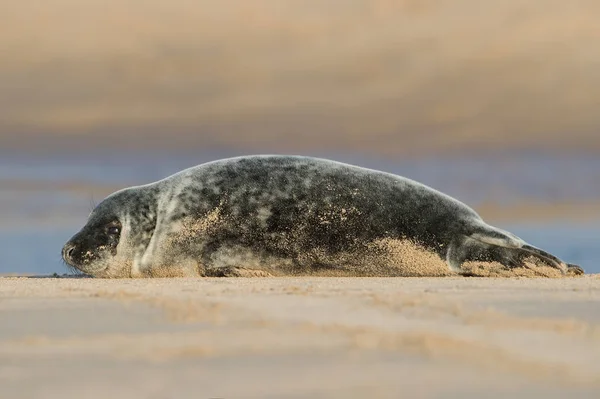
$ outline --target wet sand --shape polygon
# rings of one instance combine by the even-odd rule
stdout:
[[[0,278],[0,383],[5,397],[84,397],[88,398],[239,397],[335,397],[346,398],[379,397],[533,397],[596,397],[600,391],[600,274],[560,279],[528,278],[322,278],[316,277],[107,280],[76,278]]]

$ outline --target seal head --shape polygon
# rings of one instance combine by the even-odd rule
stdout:
[[[62,247],[62,257],[66,264],[86,274],[99,277],[129,277],[131,273],[131,259],[135,252],[135,246],[132,242],[139,244],[150,240],[143,240],[154,228],[150,209],[151,197],[151,192],[140,187],[121,190],[111,195],[101,202],[91,213],[86,224]],[[130,215],[137,215],[134,221]]]
[[[87,274],[96,274],[102,271],[108,259],[116,255],[122,227],[121,222],[116,218],[106,218],[96,217],[86,224],[84,228],[67,242],[62,249],[62,254],[63,258],[67,264]]]

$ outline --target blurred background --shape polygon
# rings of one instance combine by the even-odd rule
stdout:
[[[600,272],[600,65],[600,2],[593,0],[256,0],[21,0],[0,2],[0,273],[9,274],[65,272],[60,260],[60,247],[84,222],[94,203],[118,188],[154,181],[184,168],[219,158],[243,154],[280,153],[321,156],[400,174],[423,182],[456,197],[474,207],[487,220],[592,272]]]

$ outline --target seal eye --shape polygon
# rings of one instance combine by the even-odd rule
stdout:
[[[120,228],[117,226],[110,226],[109,228],[108,226],[107,233],[110,235],[118,235],[120,232]]]

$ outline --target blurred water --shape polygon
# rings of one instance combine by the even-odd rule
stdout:
[[[405,160],[378,159],[348,154],[326,154],[315,152],[305,155],[320,156],[394,173],[417,180],[474,205],[484,201],[507,203],[529,199],[547,202],[600,199],[600,157],[588,155],[558,157],[546,154],[503,155],[498,157],[472,158],[424,158]],[[223,150],[218,152],[192,153],[182,151],[175,153],[122,153],[114,152],[45,157],[0,153],[0,179],[63,180],[130,185],[148,183],[167,176],[182,169],[217,159],[245,154],[244,152]]]
[[[53,156],[43,157],[18,154],[1,154],[0,159],[0,273],[28,273],[45,274],[66,271],[60,260],[60,250],[64,242],[84,223],[91,206],[87,194],[48,189],[55,182],[84,182],[88,184],[111,184],[119,187],[150,182],[167,176],[184,168],[223,157],[240,155],[240,153],[223,151],[203,154],[117,154],[94,154],[78,157]],[[322,156],[403,175],[433,186],[474,206],[485,201],[505,203],[526,199],[540,202],[594,200],[600,200],[600,159],[593,157],[582,157],[559,159],[546,156],[531,156],[496,159],[424,159],[394,162],[349,155],[309,154]],[[543,224],[510,224],[500,226],[513,232],[535,245],[543,248],[570,262],[580,264],[589,272],[600,272],[600,223],[583,225],[558,223],[549,220]],[[25,190],[1,184],[4,181],[32,182],[34,188]],[[35,184],[45,182],[46,188],[42,190],[35,189]],[[590,215],[590,220],[598,220],[599,215]]]
[[[67,272],[67,268],[63,265],[60,254],[61,249],[64,244],[74,233],[75,229],[62,228],[58,230],[52,230],[48,229],[25,231],[10,231],[4,230],[0,231],[0,254],[2,254],[2,259],[0,263],[0,274],[48,274],[57,273],[62,274]]]

